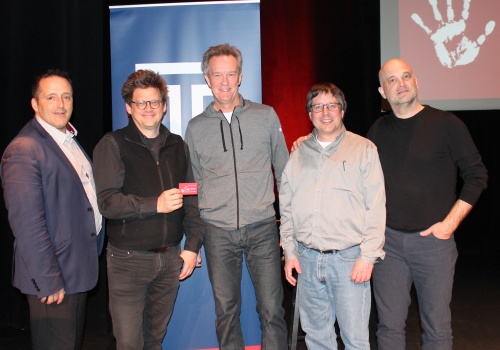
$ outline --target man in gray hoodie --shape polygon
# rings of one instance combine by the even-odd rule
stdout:
[[[203,57],[202,70],[206,81],[214,96],[214,100],[203,113],[192,119],[188,124],[185,139],[189,147],[195,180],[199,183],[199,208],[207,229],[204,242],[208,271],[215,299],[217,335],[221,350],[245,348],[239,319],[241,307],[241,284],[243,253],[254,285],[262,333],[262,349],[287,349],[287,332],[284,318],[279,239],[275,219],[274,200],[274,178],[279,186],[282,172],[288,159],[288,152],[279,119],[273,108],[244,99],[239,93],[239,86],[242,80],[242,55],[238,49],[228,43],[208,48]]]

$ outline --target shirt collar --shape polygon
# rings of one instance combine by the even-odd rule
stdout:
[[[35,115],[36,119],[40,124],[58,144],[64,144],[65,141],[69,141],[72,137],[76,136],[78,132],[74,126],[69,122],[67,123],[66,128],[66,133],[62,133],[56,128],[48,123],[39,116]]]
[[[330,143],[339,143],[343,138],[346,132],[345,124],[344,126],[343,124],[340,132],[339,135],[337,135],[336,139]],[[318,142],[319,142],[318,137],[318,132],[316,128],[314,128],[312,132],[313,135],[315,140]]]

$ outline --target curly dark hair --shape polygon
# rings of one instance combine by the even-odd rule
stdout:
[[[162,102],[167,102],[168,90],[167,85],[165,80],[160,74],[155,72],[151,70],[139,70],[129,75],[129,76],[122,86],[121,95],[124,100],[128,105],[132,100],[134,91],[139,88],[140,89],[145,89],[150,87],[157,88],[161,95]]]

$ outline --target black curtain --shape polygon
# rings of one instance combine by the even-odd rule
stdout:
[[[71,120],[79,132],[78,138],[89,155],[105,130],[110,129],[110,121],[104,114],[103,74],[105,70],[103,56],[103,4],[99,1],[59,0],[42,0],[34,1],[19,0],[4,2],[0,12],[1,54],[0,60],[2,89],[1,93],[2,109],[0,127],[0,154],[10,141],[34,114],[30,104],[32,78],[44,72],[49,68],[60,68],[68,71],[72,80],[75,98],[73,116]],[[0,326],[9,326],[20,328],[28,328],[28,309],[24,297],[11,286],[12,247],[13,239],[8,222],[2,194],[0,205],[0,290]],[[94,293],[101,293],[99,304],[104,304],[104,311],[98,320],[105,319],[105,292],[97,288]],[[89,300],[90,305],[94,305],[95,300]],[[94,324],[101,324],[95,320]]]

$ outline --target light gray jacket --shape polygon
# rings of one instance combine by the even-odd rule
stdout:
[[[221,111],[215,111],[213,101],[203,113],[190,120],[186,131],[185,140],[189,147],[194,176],[199,185],[199,206],[202,219],[217,227],[229,230],[238,229],[246,225],[263,221],[275,216],[274,204],[275,200],[274,187],[274,177],[279,187],[282,172],[288,159],[288,152],[278,116],[272,107],[245,100],[240,94],[240,104],[235,107],[230,124]]]

